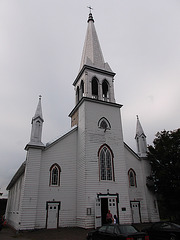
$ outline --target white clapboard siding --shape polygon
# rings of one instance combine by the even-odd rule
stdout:
[[[139,158],[125,143],[125,153],[127,168],[127,173],[129,169],[133,169],[135,171],[136,175],[136,179],[137,187],[129,187],[129,191],[130,201],[139,201],[140,203],[141,222],[150,222],[159,221],[159,216],[157,206],[155,206],[154,202],[156,202],[156,199],[154,195],[148,189],[146,185],[146,177],[150,175],[150,166],[149,162],[145,159],[143,159]]]
[[[86,227],[94,227],[94,202],[96,197],[99,192],[106,194],[108,188],[111,194],[121,193],[120,196],[119,210],[120,208],[120,217],[122,222],[130,222],[132,218],[129,203],[129,198],[127,184],[127,176],[125,175],[126,165],[124,155],[124,148],[121,125],[120,118],[119,107],[114,105],[114,107],[97,103],[85,101],[81,106],[79,110],[79,117],[80,121],[78,127],[79,156],[81,156],[78,162],[82,164],[80,168],[78,168],[79,183],[80,189],[78,189],[78,203],[80,211],[79,212],[79,217],[78,219],[80,224],[82,218],[84,220]],[[103,144],[107,144],[112,150],[114,154],[114,163],[115,181],[99,181],[99,169],[98,150]],[[112,128],[106,132],[102,129],[98,129],[98,122],[102,117],[106,117],[110,123]],[[92,213],[91,217],[86,215],[86,211],[87,207],[92,209]],[[126,206],[126,214],[121,214],[121,208]],[[78,226],[83,227],[82,224]]]
[[[34,228],[36,219],[37,202],[39,191],[39,180],[41,163],[41,159],[42,153],[41,149],[30,148],[28,151],[27,156],[25,172],[24,177],[24,182],[22,192],[21,202],[20,213],[20,219],[19,226],[20,224],[20,229],[24,230],[26,229],[30,229]]]
[[[84,99],[80,105],[78,111],[78,127],[73,128],[70,132],[48,145],[43,149],[38,149],[31,147],[28,150],[25,171],[21,178],[19,178],[10,190],[7,211],[8,221],[14,228],[23,230],[39,228],[45,228],[47,220],[47,202],[60,202],[60,207],[58,223],[58,227],[76,227],[91,228],[95,227],[95,201],[98,193],[105,194],[118,194],[119,198],[118,208],[120,223],[132,223],[132,215],[130,202],[135,200],[140,202],[141,218],[142,222],[157,221],[159,216],[155,202],[156,200],[154,196],[146,187],[146,178],[150,172],[150,166],[147,161],[139,157],[123,142],[123,138],[120,111],[120,105],[110,103],[106,103]],[[113,152],[114,180],[110,181],[100,181],[99,164],[98,154],[100,147],[105,144],[108,145]],[[55,163],[59,165],[61,169],[60,178],[60,186],[50,186],[50,168]],[[129,188],[128,171],[131,167],[136,172],[137,188]],[[104,116],[109,122],[112,128],[105,131],[98,127],[98,122]],[[91,208],[91,215],[87,215],[87,208]]]
[[[46,206],[47,201],[53,201],[60,202],[59,221],[59,226],[76,226],[76,151],[77,131],[75,130],[73,131],[49,146],[44,152],[43,150],[42,159],[42,163],[40,178],[40,185],[38,203],[38,207],[36,223],[36,227],[41,228],[46,227],[46,213],[47,215]],[[50,167],[56,163],[59,165],[61,169],[60,182],[60,186],[49,186],[50,174]]]

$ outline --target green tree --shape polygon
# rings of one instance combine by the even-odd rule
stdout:
[[[157,133],[152,145],[148,146],[148,158],[150,161],[152,168],[151,176],[149,177],[154,183],[153,190],[157,193],[161,200],[161,209],[164,209],[168,217],[174,217],[180,219],[180,129],[172,131],[162,131]]]

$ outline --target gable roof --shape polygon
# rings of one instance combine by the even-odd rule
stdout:
[[[49,148],[57,143],[63,139],[71,134],[76,131],[78,127],[76,125],[72,127],[71,130],[70,130],[64,134],[51,141],[47,143],[44,150],[48,149]]]
[[[15,174],[11,180],[9,184],[6,189],[6,190],[10,190],[16,182],[25,171],[26,163],[26,161],[24,161]]]
[[[139,160],[140,160],[140,158],[136,152],[134,152],[124,141],[124,147],[132,154]]]

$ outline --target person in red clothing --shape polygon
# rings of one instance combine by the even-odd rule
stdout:
[[[113,218],[111,213],[109,209],[108,212],[106,216],[106,219],[107,223],[112,223]]]

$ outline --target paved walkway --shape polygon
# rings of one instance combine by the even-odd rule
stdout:
[[[86,236],[89,231],[92,231],[88,229],[88,230],[80,228],[62,228],[51,230],[44,229],[31,231],[22,232],[18,233],[14,230],[10,228],[6,227],[1,230],[0,232],[0,240],[12,240],[16,239],[21,240],[86,240]],[[141,230],[142,229],[146,226],[151,225],[149,224],[136,224],[137,229]]]
[[[21,240],[86,240],[86,236],[89,230],[87,230],[79,228],[61,228],[53,230],[45,230],[47,229],[41,230],[37,230],[33,231],[16,233],[17,232],[9,228],[3,228],[1,232],[0,230],[0,240],[12,240],[16,239]]]

